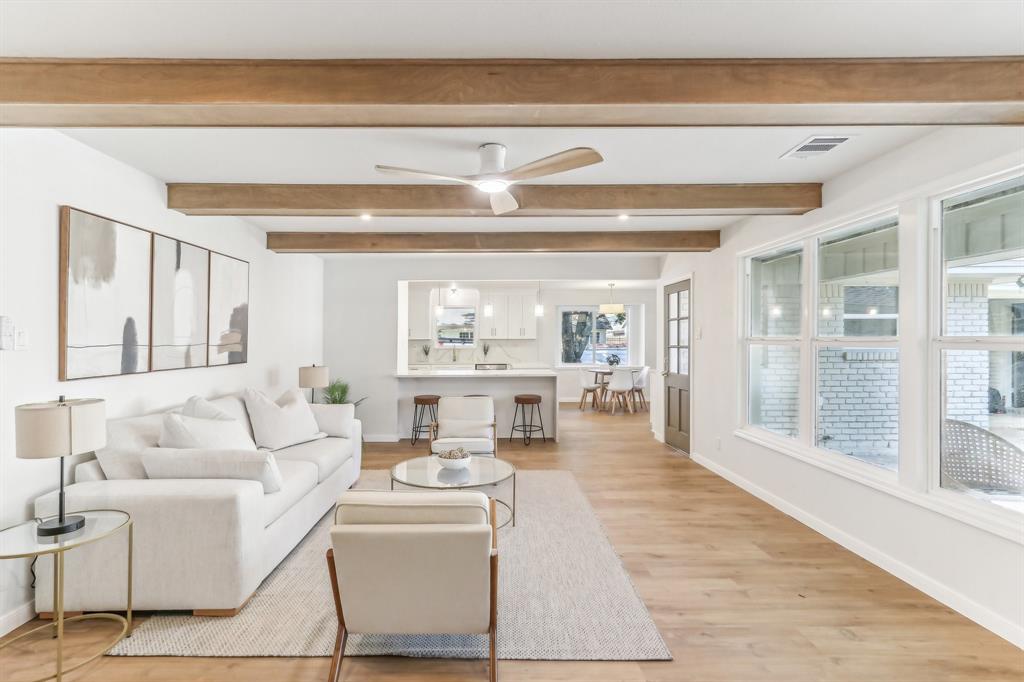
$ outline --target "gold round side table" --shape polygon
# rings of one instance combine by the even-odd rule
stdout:
[[[132,627],[132,567],[133,533],[132,521],[128,513],[118,510],[88,510],[73,512],[86,518],[84,527],[67,534],[41,538],[36,534],[37,520],[33,520],[0,530],[0,559],[33,558],[53,555],[54,567],[53,603],[54,615],[52,623],[45,623],[1,644],[0,650],[46,628],[54,628],[57,641],[56,673],[32,680],[38,682],[52,679],[61,682],[64,675],[103,655],[126,636],[130,636]],[[113,535],[123,529],[128,533],[127,580],[127,600],[125,617],[114,613],[90,613],[64,619],[64,554],[71,550]],[[64,623],[83,620],[109,620],[121,624],[121,629],[117,636],[100,650],[69,668],[63,668]]]

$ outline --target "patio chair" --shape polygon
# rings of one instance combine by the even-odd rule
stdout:
[[[967,422],[947,418],[943,426],[941,450],[941,477],[943,487],[952,487],[997,493],[1024,494],[1024,451],[1005,439],[987,430]]]

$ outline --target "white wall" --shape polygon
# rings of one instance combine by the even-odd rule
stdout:
[[[695,340],[691,358],[693,401],[693,457],[697,461],[1018,645],[1024,645],[1024,548],[1019,542],[955,519],[921,503],[926,496],[921,471],[913,471],[912,454],[928,447],[926,438],[905,439],[901,456],[908,462],[899,479],[908,489],[904,496],[876,488],[737,436],[740,408],[736,401],[742,377],[738,376],[738,253],[808,230],[898,206],[901,212],[901,257],[913,252],[923,256],[927,225],[927,203],[918,198],[1024,163],[1024,132],[1020,129],[943,129],[824,184],[824,207],[801,217],[765,217],[749,219],[723,232],[723,247],[709,254],[668,256],[662,275],[662,286],[693,273],[694,326],[703,336]],[[905,391],[918,391],[915,405],[926,405],[921,387],[927,380],[927,333],[907,333],[901,338],[901,383]],[[906,329],[919,329],[926,314],[926,272],[909,272],[907,259],[900,293]],[[926,432],[923,410],[904,411],[900,427],[907,433]],[[664,433],[660,400],[655,402],[651,420],[659,439]],[[662,340],[660,296],[656,339]],[[662,390],[660,376],[655,376],[655,394]]]
[[[354,397],[368,396],[368,400],[358,408],[367,440],[397,440],[398,385],[395,377],[398,336],[398,281],[410,280],[478,281],[483,280],[533,281],[542,280],[587,280],[597,276],[608,281],[620,280],[657,279],[663,262],[660,256],[604,255],[561,256],[557,255],[518,254],[514,255],[384,256],[339,256],[326,258],[324,273],[324,361],[331,369],[332,376],[347,379]],[[553,318],[554,308],[546,308],[543,327]]]
[[[188,217],[167,209],[164,183],[55,131],[1,129],[0,134],[0,314],[10,316],[27,335],[27,350],[0,353],[0,527],[29,519],[33,499],[57,487],[57,463],[15,459],[13,417],[16,404],[54,399],[59,395],[105,398],[109,417],[140,414],[183,402],[190,395],[216,396],[252,385],[275,393],[295,384],[298,366],[322,361],[323,260],[312,256],[277,255],[265,249],[265,234],[241,220],[228,217]],[[57,379],[58,208],[62,203],[230,254],[250,262],[250,324],[248,364],[229,367],[200,368],[59,383]],[[0,567],[0,634],[31,616],[28,564],[4,561]]]

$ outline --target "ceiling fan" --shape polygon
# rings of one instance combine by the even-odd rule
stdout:
[[[382,173],[412,177],[452,181],[466,184],[490,195],[490,203],[495,215],[501,215],[516,210],[520,205],[508,190],[513,184],[526,180],[555,174],[602,162],[603,158],[596,150],[586,147],[572,148],[531,162],[510,170],[505,169],[506,146],[496,143],[486,143],[479,147],[481,161],[479,173],[463,176],[410,169],[384,165],[375,165],[376,170]]]

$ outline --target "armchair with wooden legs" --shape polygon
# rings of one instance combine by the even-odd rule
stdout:
[[[489,682],[497,681],[496,648],[498,565],[495,502],[479,492],[405,492],[347,491],[339,500],[331,533],[332,547],[326,552],[338,622],[338,632],[328,681],[339,681],[348,634],[487,634],[489,638]]]

